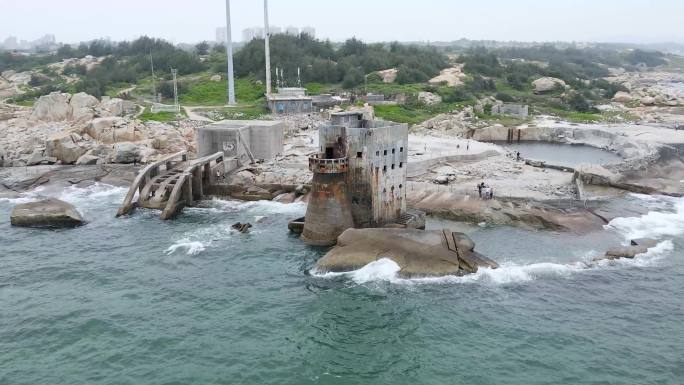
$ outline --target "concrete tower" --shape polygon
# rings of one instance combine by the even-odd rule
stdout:
[[[309,158],[309,168],[314,173],[311,192],[306,214],[304,229],[301,238],[305,243],[315,246],[330,246],[336,244],[338,237],[346,230],[354,227],[351,205],[351,201],[346,181],[348,170],[348,163],[345,128],[339,127],[340,133],[329,143],[321,143],[324,151]]]
[[[226,43],[227,57],[228,67],[227,71],[228,91],[228,105],[235,105],[236,101],[235,94],[233,60],[233,49],[232,34],[231,21],[230,4],[230,0],[226,0],[226,18],[227,22],[226,33]]]

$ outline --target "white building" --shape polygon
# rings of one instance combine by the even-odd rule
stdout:
[[[291,26],[288,26],[285,33],[288,35],[295,36],[299,35],[299,28]]]
[[[251,27],[253,28],[248,28],[243,30],[242,33],[242,41],[246,43],[251,41],[252,40],[256,39],[260,39],[264,37],[264,28],[258,27]]]
[[[216,32],[215,41],[218,43],[225,43],[226,39],[226,33],[227,29],[224,27],[218,27],[220,28],[216,28]]]
[[[301,33],[304,34],[308,35],[312,38],[315,38],[316,36],[316,32],[315,28],[307,26],[308,27],[304,27],[301,29]]]

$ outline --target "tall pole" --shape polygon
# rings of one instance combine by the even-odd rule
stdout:
[[[180,108],[178,96],[177,77],[177,69],[171,69],[173,80],[174,101],[174,106],[176,110],[177,113],[180,113]]]
[[[264,0],[264,16],[265,32],[264,36],[265,40],[265,55],[266,77],[266,92],[267,96],[271,96],[271,76],[270,53],[270,37],[268,11],[268,0]]]
[[[154,66],[152,53],[152,49],[150,49],[150,60],[151,66],[152,84],[152,88],[153,98],[154,102],[160,102],[160,100],[158,100],[156,88],[156,83],[154,71]]]
[[[226,0],[226,44],[228,68],[227,70],[228,92],[228,105],[236,105],[235,94],[234,76],[233,61],[233,49],[232,34],[231,21],[230,4],[230,0]]]

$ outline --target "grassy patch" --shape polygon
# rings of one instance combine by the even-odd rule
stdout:
[[[146,108],[144,112],[140,115],[139,119],[145,122],[149,121],[166,122],[175,121],[185,117],[185,111],[181,110],[180,118],[177,113],[170,112],[166,112],[152,113],[149,108]]]
[[[180,93],[180,100],[182,104],[200,106],[204,105],[211,106],[218,106],[225,105],[227,100],[227,83],[224,81],[212,81],[207,78],[203,78],[196,81],[183,82]],[[239,103],[255,103],[264,97],[265,88],[262,84],[258,84],[251,78],[236,79],[235,86],[236,98]]]
[[[317,83],[308,83],[304,85],[307,90],[308,94],[313,95],[329,94],[336,90],[340,88],[338,85],[327,84]]]

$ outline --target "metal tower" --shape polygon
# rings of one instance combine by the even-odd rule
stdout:
[[[228,68],[227,70],[228,92],[228,105],[236,105],[235,90],[234,80],[233,57],[233,47],[232,36],[231,21],[230,4],[230,0],[226,0],[226,18],[227,22],[226,31],[226,44]]]

